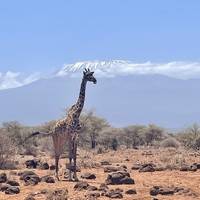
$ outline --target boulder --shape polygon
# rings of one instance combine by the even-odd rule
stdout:
[[[123,197],[122,193],[117,189],[118,190],[110,190],[106,192],[105,196],[111,198],[112,199],[116,198],[117,199],[122,199]]]
[[[189,166],[189,165],[184,164],[184,166],[183,164],[180,168],[180,171],[197,171],[198,167],[197,169],[197,165],[193,164]]]
[[[48,176],[44,176],[41,178],[41,182],[51,183],[55,183],[55,179],[51,176],[47,175]]]
[[[154,172],[155,170],[156,165],[155,165],[151,163],[147,163],[149,164],[144,164],[139,168],[139,172]]]
[[[34,169],[37,168],[37,167],[39,163],[39,161],[34,159],[30,160],[28,160],[25,162],[26,168],[30,169]]]
[[[10,186],[5,190],[5,194],[7,194],[11,195],[20,193],[20,191],[19,187],[14,186]]]
[[[67,168],[69,170],[70,168],[72,172],[75,172],[75,166],[71,166],[71,168],[69,164],[67,164],[66,166],[66,170]],[[79,166],[76,166],[76,172],[81,172],[81,170]]]
[[[105,183],[102,183],[99,187],[99,191],[104,191],[104,192],[110,189],[109,188]]]
[[[96,179],[96,175],[92,173],[83,173],[85,174],[81,175],[81,178],[86,179]]]
[[[41,163],[39,165],[39,169],[44,170],[48,170],[49,168],[49,164],[46,162]]]
[[[67,200],[68,198],[68,190],[66,189],[54,189],[56,190],[49,191],[46,197],[46,200]]]
[[[28,195],[24,200],[36,200],[32,195]]]
[[[150,189],[150,195],[155,196],[159,194],[162,195],[173,195],[175,192],[174,188],[166,187],[158,186],[154,186],[154,187]]]
[[[95,191],[91,191],[93,192],[87,192],[85,196],[87,199],[92,199],[92,200],[96,199],[101,196],[99,192]]]
[[[79,191],[83,190],[87,190],[87,189],[89,186],[90,185],[86,182],[79,182],[75,184],[74,189],[75,190]]]
[[[100,164],[103,166],[110,165],[112,164],[108,161],[101,161]]]
[[[135,189],[130,189],[126,191],[125,194],[130,195],[138,194],[137,193]]]
[[[31,171],[26,171],[22,173],[20,177],[20,180],[23,180],[25,183],[25,185],[34,185],[38,184],[41,180],[39,176],[35,173]]]
[[[115,172],[120,171],[127,171],[125,170],[127,169],[122,166],[108,166],[104,167],[104,172],[107,173]]]
[[[140,169],[142,165],[138,163],[134,164],[131,168],[133,170],[139,170]]]
[[[20,186],[20,185],[17,181],[13,180],[9,180],[6,182],[8,185],[15,186]]]
[[[3,183],[4,184],[0,184],[0,190],[1,192],[5,192],[10,185]]]
[[[36,175],[36,173],[32,171],[21,171],[23,172],[19,172],[18,175],[19,177],[20,175],[20,180],[24,180],[24,178],[28,175]]]
[[[56,166],[54,165],[50,165],[49,169],[51,170],[55,170],[56,168]]]
[[[130,174],[128,172],[120,171],[122,172],[118,171],[120,172],[114,172],[110,174],[108,174],[108,176],[106,180],[106,184],[114,185],[127,184],[133,184],[135,183],[133,179],[131,177],[130,179]]]
[[[193,163],[193,165],[196,165],[197,169],[200,169],[200,163]]]
[[[88,186],[87,189],[89,191],[97,191],[99,189],[95,186]]]
[[[1,173],[0,176],[0,183],[5,183],[7,180],[7,175],[5,173]]]

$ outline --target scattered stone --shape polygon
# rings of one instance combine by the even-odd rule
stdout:
[[[0,190],[1,192],[5,192],[10,185],[3,183],[4,184],[0,184]]]
[[[175,192],[174,188],[167,187],[155,186],[154,187],[150,189],[150,195],[155,196],[159,194],[162,195],[173,195]]]
[[[26,171],[22,173],[20,177],[21,178],[19,179],[24,181],[26,186],[29,185],[34,185],[38,184],[41,180],[39,176],[35,173],[31,171]]]
[[[50,165],[49,169],[51,170],[55,170],[56,168],[56,166],[54,165]]]
[[[6,183],[9,185],[14,186],[20,186],[20,184],[16,181],[12,180],[8,180]]]
[[[184,164],[184,165],[181,166],[180,171],[197,171],[198,167],[197,169],[197,165],[193,164],[189,166],[189,165]]]
[[[83,173],[85,174],[81,175],[81,178],[86,179],[96,179],[96,175],[91,173]]]
[[[127,171],[125,170],[127,169],[122,166],[108,166],[104,167],[104,172],[107,173],[115,172],[120,171]]]
[[[7,194],[11,195],[20,193],[20,191],[19,187],[14,186],[10,186],[5,190],[5,194]]]
[[[18,175],[19,177],[20,175],[20,180],[24,180],[24,178],[28,175],[36,175],[36,173],[32,171],[21,171],[23,172],[19,172]]]
[[[49,164],[46,162],[42,163],[39,164],[39,169],[44,170],[48,170],[49,168]]]
[[[155,170],[156,165],[155,165],[151,163],[147,163],[149,164],[144,164],[139,168],[139,172],[154,172]]]
[[[111,198],[115,198],[122,199],[123,197],[122,193],[118,190],[109,190],[111,191],[107,191],[105,195],[107,197]]]
[[[112,164],[108,161],[102,161],[100,162],[102,166],[109,165],[110,165]]]
[[[1,173],[0,176],[0,183],[5,183],[7,180],[7,175],[5,173]]]
[[[43,182],[50,183],[55,183],[55,179],[51,176],[48,175],[41,178],[42,183]]]
[[[135,183],[133,179],[131,177],[130,179],[130,174],[127,172],[122,171],[118,172],[114,172],[110,174],[108,174],[108,176],[106,180],[106,184],[114,185],[127,184],[133,184]]]
[[[75,172],[81,172],[81,170],[79,166],[76,166],[76,170],[75,171],[75,166],[71,166],[70,168],[69,164],[66,164],[66,169],[69,169],[67,170],[71,169],[72,173],[73,172],[77,171]]]
[[[34,159],[30,160],[28,160],[25,162],[26,168],[31,169],[36,169],[39,163],[39,161]]]
[[[36,200],[32,195],[28,195],[24,200]]]
[[[75,190],[79,191],[83,190],[87,190],[87,189],[89,186],[90,185],[86,182],[78,182],[74,187]]]
[[[131,169],[134,170],[139,170],[141,168],[141,164],[137,163],[133,165]]]
[[[95,191],[90,192],[86,193],[85,197],[88,199],[92,199],[92,200],[96,199],[101,196],[99,192]]]
[[[68,190],[66,189],[56,189],[52,191],[49,191],[47,196],[46,199],[47,200],[67,200],[68,198]]]
[[[193,163],[193,165],[196,165],[197,169],[200,169],[200,163]]]
[[[134,189],[130,189],[126,191],[125,194],[132,195],[137,194],[136,190]]]
[[[104,183],[102,183],[99,187],[99,191],[104,191],[104,192],[108,190],[110,188]]]
[[[24,200],[36,200],[32,195],[28,195]]]
[[[95,191],[99,189],[95,186],[88,186],[87,189],[89,191]]]

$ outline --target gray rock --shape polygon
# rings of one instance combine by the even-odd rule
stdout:
[[[25,162],[26,168],[30,169],[34,169],[37,168],[37,167],[39,163],[39,161],[35,159],[31,159],[33,160],[28,160]]]
[[[154,172],[155,170],[156,165],[155,165],[151,163],[147,163],[149,164],[144,164],[139,168],[139,172]]]
[[[137,194],[136,190],[134,189],[130,189],[126,191],[125,194],[126,194],[130,195]]]
[[[126,171],[126,168],[125,168],[121,166],[108,166],[104,167],[104,172],[107,173],[115,172],[120,171]]]
[[[108,176],[106,180],[106,184],[114,185],[127,184],[133,184],[135,183],[133,179],[131,177],[130,179],[130,174],[127,172],[121,171],[123,172],[114,172],[110,174],[108,174]]]
[[[75,184],[74,189],[78,191],[84,190],[88,190],[87,189],[89,186],[90,185],[86,182],[77,182],[79,183]]]
[[[5,194],[7,194],[11,195],[20,193],[20,191],[19,187],[14,186],[10,186],[5,190]]]
[[[20,184],[16,181],[12,180],[8,180],[6,183],[12,186],[20,186]]]
[[[46,200],[67,200],[68,198],[68,190],[66,189],[56,189],[52,191],[49,191],[46,197]]]
[[[48,170],[49,168],[49,164],[46,162],[42,163],[39,164],[39,169],[44,170]]]
[[[5,183],[7,180],[7,175],[5,173],[1,173],[0,176],[0,183]]]
[[[55,179],[51,176],[47,175],[48,176],[45,176],[41,178],[41,182],[51,183],[55,183]]]
[[[83,173],[85,174],[81,175],[81,178],[86,179],[96,179],[96,175],[91,173]]]

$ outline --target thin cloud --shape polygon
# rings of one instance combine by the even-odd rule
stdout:
[[[36,73],[26,76],[28,77],[22,78],[25,76],[22,73],[18,72],[13,72],[9,71],[5,73],[0,73],[0,90],[3,90],[13,88],[21,87],[21,86],[29,84],[39,79],[40,77],[38,73]]]

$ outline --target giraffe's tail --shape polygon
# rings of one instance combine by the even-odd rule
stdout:
[[[24,141],[26,141],[31,138],[36,136],[40,136],[40,135],[44,137],[48,137],[52,135],[52,134],[50,131],[49,133],[37,131],[38,132],[33,132],[32,134],[27,137],[26,137]]]

